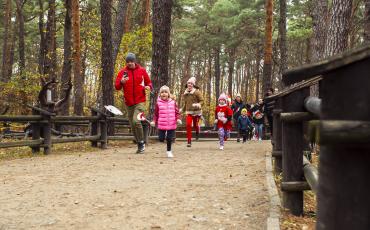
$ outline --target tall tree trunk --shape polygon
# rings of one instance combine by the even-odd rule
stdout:
[[[43,77],[45,77],[49,80],[57,78],[56,77],[56,24],[55,11],[56,9],[55,0],[49,0],[49,5],[47,21],[46,34],[45,38],[46,46],[46,50],[43,69]],[[54,93],[53,96],[55,96]]]
[[[260,70],[261,54],[260,49],[258,44],[257,43],[256,56],[256,67],[255,71],[256,81],[256,101],[260,100],[259,99],[260,91]]]
[[[23,0],[16,0],[17,11],[18,31],[18,43],[19,63],[19,74],[22,82],[21,83],[21,88],[22,86],[21,92],[21,96],[22,104],[27,104],[27,96],[25,91],[26,87],[25,82],[26,84],[27,80],[25,74],[25,36],[24,25],[23,4]],[[26,114],[27,112],[24,108],[21,112],[22,114]]]
[[[279,0],[280,6],[279,30],[279,34],[280,42],[279,40],[280,58],[280,68],[279,81],[278,88],[282,90],[283,87],[281,79],[282,75],[287,69],[287,40],[286,36],[287,30],[286,28],[287,20],[286,16],[287,12],[287,0]]]
[[[72,63],[71,57],[72,55],[72,4],[71,0],[65,0],[64,4],[66,9],[66,12],[64,24],[64,43],[63,47],[64,51],[63,64],[62,70],[61,81],[62,85],[67,83],[71,81]],[[62,104],[60,112],[61,110],[61,115],[68,115],[69,113],[70,100],[68,97],[64,104]],[[65,98],[66,94],[66,92],[62,90],[60,92],[60,98]]]
[[[370,43],[370,0],[364,0],[365,4],[364,21],[364,37],[365,43]]]
[[[218,46],[215,50],[215,83],[216,104],[217,104],[218,98],[220,95],[220,83],[221,73],[220,56],[220,49]]]
[[[127,12],[128,0],[119,0],[117,9],[118,8],[114,26],[113,35],[113,39],[112,43],[113,47],[113,55],[112,53],[113,61],[113,65],[115,65],[120,46],[124,33],[125,21],[121,19],[126,19]]]
[[[171,19],[173,0],[157,0],[153,2],[153,41],[152,48],[153,52],[152,57],[152,61],[151,76],[154,89],[154,93],[151,94],[150,114],[153,115],[158,91],[162,85],[168,85],[168,69],[169,59],[170,41]]]
[[[38,26],[40,35],[39,54],[38,67],[38,71],[42,76],[44,72],[44,68],[45,58],[47,48],[45,40],[46,39],[45,37],[44,18],[43,0],[38,0],[39,6],[39,19]]]
[[[103,95],[102,102],[103,105],[114,105],[113,90],[113,80],[112,82],[113,74],[112,49],[112,34],[111,19],[112,21],[111,6],[112,0],[100,0],[101,14],[101,23],[102,45],[102,92]]]
[[[231,97],[233,94],[233,90],[232,92],[233,86],[233,75],[234,71],[235,57],[235,52],[236,52],[235,48],[231,48],[229,53],[228,70],[228,93]]]
[[[3,49],[2,53],[3,55],[2,59],[1,74],[1,81],[3,82],[7,82],[10,80],[11,76],[8,75],[9,71],[9,68],[11,68],[9,61],[10,60],[11,52],[11,30],[12,32],[11,25],[12,5],[12,1],[10,0],[5,0],[4,5],[4,17],[3,24],[4,28],[3,39]]]
[[[348,40],[351,11],[352,9],[352,0],[333,0],[332,6],[333,4],[328,31],[329,37],[328,35],[325,50],[325,57],[329,57],[338,53],[340,53],[346,50],[348,46]]]
[[[126,13],[124,17],[124,33],[128,33],[130,31],[131,23],[130,21],[132,13],[132,0],[127,0],[127,6]]]
[[[74,114],[79,115],[83,115],[83,106],[84,86],[84,80],[81,74],[81,49],[80,32],[80,28],[79,5],[79,0],[72,0],[72,22],[73,44],[73,60],[74,92]]]
[[[150,20],[150,0],[143,0],[142,5],[142,20],[141,25],[144,27],[148,25]]]
[[[263,76],[263,83],[262,88],[263,94],[265,94],[272,84],[272,37],[273,15],[273,0],[266,0],[266,18],[265,39],[264,57]]]
[[[325,46],[327,33],[328,11],[328,0],[313,0],[312,20],[313,24],[312,50],[311,55],[312,53],[312,56],[311,61],[316,62],[321,60],[324,56]]]

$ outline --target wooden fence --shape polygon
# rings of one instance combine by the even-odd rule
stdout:
[[[291,70],[283,75],[283,83],[289,87],[280,93],[268,98],[273,101],[273,146],[274,167],[275,173],[282,173],[282,179],[281,188],[283,196],[283,207],[289,209],[292,214],[300,216],[303,212],[303,190],[312,189],[317,195],[317,229],[370,229],[370,181],[370,59],[370,47],[365,47],[319,63]],[[304,155],[310,148],[310,143],[315,142],[320,145],[319,164],[319,170],[312,166]],[[310,87],[319,84],[319,97],[310,97]]]
[[[106,148],[107,146],[108,140],[131,140],[134,138],[128,134],[109,136],[107,124],[111,122],[115,127],[120,126],[128,126],[128,120],[124,118],[111,116],[99,110],[95,109],[91,109],[91,116],[58,116],[45,110],[34,108],[33,113],[35,115],[17,116],[0,115],[0,122],[6,122],[29,123],[31,124],[30,130],[32,134],[32,140],[23,140],[4,142],[0,142],[0,148],[5,148],[27,146],[31,147],[33,152],[39,152],[42,147],[45,154],[50,154],[52,145],[54,144],[74,142],[90,141],[93,147],[97,147],[100,142],[100,148]],[[72,126],[79,125],[83,125],[90,128],[88,135],[84,135],[72,137],[55,137],[52,132],[56,132],[52,127],[66,125]],[[149,125],[145,121],[143,124],[145,140],[148,141]]]

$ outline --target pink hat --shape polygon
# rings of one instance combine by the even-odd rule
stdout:
[[[186,82],[189,83],[193,83],[191,84],[195,85],[196,79],[195,77],[190,77],[192,78],[188,78],[190,79]]]
[[[226,103],[227,99],[227,96],[223,93],[219,96],[218,100],[220,101],[221,100],[225,100]]]

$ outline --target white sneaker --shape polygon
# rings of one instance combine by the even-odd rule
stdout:
[[[259,141],[262,141],[261,137],[260,139],[259,137]]]
[[[172,153],[172,151],[167,151],[167,157],[169,158],[173,158],[174,157]]]
[[[224,149],[224,146],[220,146],[219,149],[222,150]]]

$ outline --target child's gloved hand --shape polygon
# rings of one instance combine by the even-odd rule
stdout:
[[[221,121],[225,124],[227,122],[227,118],[225,118]]]
[[[217,124],[218,123],[218,119],[215,119],[214,122],[214,124]]]
[[[180,125],[182,124],[182,121],[179,119],[177,119],[177,124]]]
[[[152,127],[155,127],[155,122],[153,121],[151,121],[150,124]]]
[[[183,112],[181,107],[179,110],[179,113],[182,113]]]

